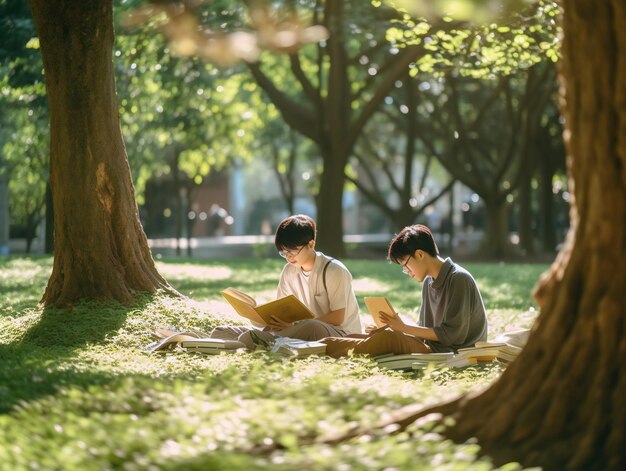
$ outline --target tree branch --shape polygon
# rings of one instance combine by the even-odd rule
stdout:
[[[272,81],[262,72],[258,63],[246,63],[257,83],[266,93],[270,99],[279,110],[285,121],[289,126],[316,142],[321,142],[321,134],[317,123],[313,118],[315,115],[311,109],[297,103],[285,94],[276,88]]]

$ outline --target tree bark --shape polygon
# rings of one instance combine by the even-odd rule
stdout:
[[[54,215],[52,197],[52,192],[49,181],[47,182],[46,187],[45,219],[45,253],[51,255],[54,251]]]
[[[539,212],[541,236],[543,250],[549,252],[554,251],[557,244],[557,239],[556,235],[553,187],[553,182],[554,170],[549,156],[542,154],[539,159]]]
[[[530,173],[524,173],[519,189],[518,205],[519,209],[518,223],[519,245],[522,250],[522,255],[534,255],[535,251],[533,224],[532,195],[532,185]]]
[[[504,198],[499,198],[495,199],[483,199],[485,206],[485,234],[481,243],[480,254],[486,258],[501,259],[509,257],[513,253],[513,249],[508,239],[509,230],[508,229],[508,204]]]
[[[175,292],[157,272],[139,219],[127,157],[120,130],[112,61],[113,29],[111,0],[96,0],[85,2],[78,0],[29,0],[35,21],[43,59],[50,113],[51,144],[50,155],[50,182],[53,194],[55,246],[53,270],[42,300],[44,306],[67,307],[81,299],[130,302],[136,292],[154,292],[158,289]]]
[[[595,2],[583,0],[565,0],[563,22],[564,34],[560,75],[562,112],[565,118],[565,142],[567,147],[569,181],[572,185],[571,226],[565,246],[550,269],[538,283],[535,295],[542,310],[527,345],[520,356],[488,391],[461,404],[454,415],[457,424],[446,433],[459,442],[475,436],[483,450],[499,463],[515,460],[526,466],[541,466],[545,469],[626,470],[626,406],[623,399],[626,393],[626,345],[624,307],[626,287],[626,229],[626,6],[622,0]]]

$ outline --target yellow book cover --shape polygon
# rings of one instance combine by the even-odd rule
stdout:
[[[395,317],[398,315],[393,308],[389,302],[385,297],[365,297],[364,301],[377,327],[382,327],[386,325],[382,321],[380,317],[380,313],[381,311],[391,316],[391,317]]]
[[[262,304],[258,305],[254,299],[241,291],[234,288],[228,288],[221,292],[222,296],[232,305],[239,315],[246,318],[259,325],[269,325],[271,316],[275,316],[286,322],[293,322],[306,319],[311,319],[315,318],[314,314],[296,297],[292,295]]]

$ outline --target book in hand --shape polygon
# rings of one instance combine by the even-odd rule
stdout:
[[[387,325],[381,320],[380,312],[383,312],[388,315],[392,317],[399,316],[385,297],[365,297],[364,301],[378,329]]]
[[[292,323],[301,320],[312,319],[316,316],[297,298],[293,294],[279,299],[258,305],[256,301],[250,296],[237,289],[229,287],[221,292],[222,296],[231,304],[238,314],[258,325],[265,326],[271,324],[271,317],[274,316],[286,322]]]
[[[451,352],[436,353],[418,353],[379,355],[381,356],[374,357],[378,365],[383,368],[395,370],[404,370],[421,369],[433,364],[444,364],[454,358],[454,354]]]
[[[180,343],[181,346],[184,350],[194,352],[199,352],[207,354],[218,354],[222,352],[232,352],[237,349],[247,347],[243,343],[236,340],[227,340],[215,338],[200,338],[202,339],[185,340]]]
[[[271,350],[271,352],[291,357],[300,357],[315,354],[321,355],[325,353],[326,349],[326,344],[316,341],[308,341],[285,337],[278,337],[276,340]]]

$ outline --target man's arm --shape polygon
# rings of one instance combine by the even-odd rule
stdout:
[[[329,324],[338,326],[342,324],[344,320],[345,316],[345,308],[341,308],[330,312],[319,317],[316,319],[325,322]]]
[[[405,324],[399,316],[391,316],[381,311],[380,314],[381,320],[393,330],[401,332],[423,339],[435,341],[440,341],[434,329],[424,327],[409,325]]]

